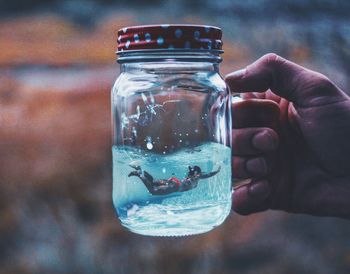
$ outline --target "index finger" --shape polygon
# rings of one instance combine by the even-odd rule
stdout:
[[[228,74],[225,79],[232,92],[264,92],[269,89],[274,93],[290,101],[299,106],[308,106],[314,104],[315,98],[330,95],[340,95],[339,89],[325,76],[319,73],[307,69],[283,58],[275,54],[270,53],[262,57],[244,69]]]

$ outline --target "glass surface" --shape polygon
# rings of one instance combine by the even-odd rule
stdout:
[[[231,179],[231,118],[230,95],[219,73],[217,64],[210,62],[188,62],[170,60],[166,62],[122,63],[122,73],[116,82],[112,91],[113,147],[113,202],[122,224],[130,230],[140,234],[158,236],[178,236],[202,233],[208,231],[222,223],[230,212],[232,188]]]

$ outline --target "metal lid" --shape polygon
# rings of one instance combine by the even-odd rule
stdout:
[[[222,52],[222,33],[221,29],[213,26],[177,24],[163,24],[161,25],[147,25],[126,27],[119,30],[118,33],[118,49],[117,53],[128,51],[145,50],[213,50]]]

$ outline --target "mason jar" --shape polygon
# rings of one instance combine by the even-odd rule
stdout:
[[[217,27],[196,25],[147,25],[124,28],[118,31],[118,62],[121,66],[121,72],[113,87],[111,99],[112,110],[113,146],[113,202],[122,225],[131,231],[144,235],[163,236],[179,236],[203,233],[209,231],[222,223],[230,212],[232,188],[231,177],[231,110],[230,93],[219,73],[219,64],[223,59],[219,56],[222,52],[221,30]]]

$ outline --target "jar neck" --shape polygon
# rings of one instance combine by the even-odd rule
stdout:
[[[118,57],[117,62],[123,64],[121,63],[141,62],[164,61],[168,62],[169,61],[198,62],[204,62],[219,63],[223,60],[219,55],[224,52],[221,50],[195,50],[177,49],[172,50],[144,50],[122,51],[117,53]]]
[[[223,59],[219,56],[222,51],[204,50],[171,50],[163,51],[151,50],[145,51],[132,51],[118,52],[118,61],[121,65],[121,71],[124,72],[128,71],[128,72],[140,70],[159,71],[167,71],[173,73],[175,72],[211,71],[219,72],[219,64]]]

